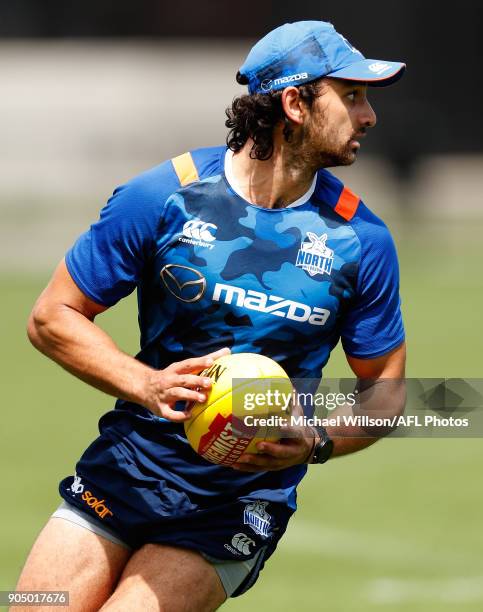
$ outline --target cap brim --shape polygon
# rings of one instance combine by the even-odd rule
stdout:
[[[348,66],[326,75],[326,77],[366,82],[371,86],[387,86],[399,80],[404,74],[406,67],[404,63],[370,59],[365,59],[351,64]]]

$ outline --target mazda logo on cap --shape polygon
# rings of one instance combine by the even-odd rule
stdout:
[[[260,86],[262,90],[262,91],[267,92],[271,90],[273,85],[273,80],[271,79],[265,79],[261,82]]]
[[[206,291],[206,278],[197,270],[187,266],[176,264],[167,264],[160,270],[160,276],[163,283],[169,292],[175,297],[181,301],[187,303],[192,303],[201,299]]]

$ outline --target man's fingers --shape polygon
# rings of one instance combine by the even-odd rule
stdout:
[[[178,374],[195,373],[207,368],[213,364],[214,360],[222,356],[230,354],[230,348],[224,348],[202,357],[190,358],[170,365],[166,370],[171,370]]]
[[[300,454],[300,447],[301,441],[295,438],[285,439],[284,443],[278,442],[277,443],[264,441],[257,444],[257,449],[265,454],[277,459],[284,460],[294,458]],[[249,455],[242,455],[243,458]]]
[[[189,404],[196,402],[204,403],[212,384],[210,377],[197,376],[196,374],[211,366],[216,359],[231,352],[229,348],[224,348],[201,357],[190,358],[173,363],[164,369],[159,380],[162,389],[154,389],[153,406],[160,412],[162,417],[178,422],[186,421],[191,415]],[[179,401],[186,401],[188,408],[183,411],[177,411],[170,407]]]
[[[182,387],[174,387],[170,388],[166,394],[168,397],[166,401],[170,403],[174,403],[178,401],[197,402],[204,402],[206,399],[206,395],[202,392],[200,392]]]
[[[179,374],[195,373],[199,372],[213,364],[213,359],[209,357],[198,357],[196,358],[190,358],[182,361],[174,363],[167,367],[165,371],[170,371]]]
[[[231,353],[231,349],[227,347],[218,350],[207,355],[205,356],[215,360],[220,357],[227,355]]]
[[[302,439],[284,439],[283,442],[276,443],[263,441],[258,443],[257,447],[260,453],[244,453],[231,467],[237,470],[248,472],[273,471],[283,469],[302,462],[301,458],[308,452]]]
[[[210,388],[212,383],[211,379],[207,377],[203,377],[190,374],[182,374],[173,376],[173,386],[180,387],[195,389],[206,389]]]
[[[174,410],[168,406],[164,405],[160,412],[162,417],[175,422],[183,422],[189,419],[191,415],[189,410],[187,411],[182,411]]]

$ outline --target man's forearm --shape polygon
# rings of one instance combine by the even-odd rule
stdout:
[[[143,403],[143,387],[151,368],[120,350],[109,335],[83,315],[68,306],[60,305],[55,307],[35,309],[30,317],[28,328],[29,339],[36,348],[80,379],[102,391],[118,398]]]
[[[334,444],[332,456],[340,456],[356,452],[365,448],[375,443],[380,437],[370,437],[361,427],[355,426],[345,426],[343,416],[354,416],[353,408],[349,406],[340,406],[330,414],[330,419],[336,420],[341,423],[340,425],[328,426],[326,429],[327,433],[332,440]]]
[[[361,390],[358,394],[358,403],[352,407],[347,405],[339,407],[330,414],[330,418],[335,420],[338,424],[326,428],[328,434],[334,443],[333,456],[340,456],[361,450],[373,444],[378,440],[388,435],[395,428],[390,424],[395,416],[401,415],[404,411],[406,396],[405,383],[404,379],[380,379],[373,381],[359,381],[362,383]],[[366,421],[377,420],[378,423],[382,420],[387,424],[366,425],[363,419],[356,419],[352,425],[343,417],[369,417]]]

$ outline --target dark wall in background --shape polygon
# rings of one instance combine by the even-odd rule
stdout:
[[[252,41],[283,22],[304,19],[323,19],[329,21],[369,58],[407,61],[408,70],[402,82],[393,88],[373,92],[372,99],[385,126],[385,130],[375,130],[371,138],[371,149],[388,155],[402,172],[409,171],[415,158],[422,154],[444,152],[483,152],[483,123],[481,119],[483,86],[480,74],[483,57],[482,49],[483,5],[475,0],[459,0],[449,9],[442,8],[443,2],[414,0],[368,0],[364,2],[323,2],[312,0],[299,0],[295,3],[255,0],[165,2],[158,0],[85,0],[81,2],[68,2],[64,0],[2,0],[0,4],[0,37],[140,37],[247,37],[247,52]],[[378,104],[378,99],[383,96],[383,104]]]

